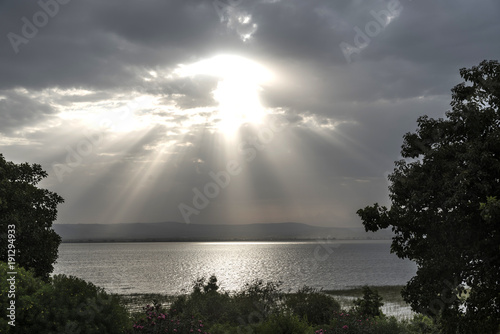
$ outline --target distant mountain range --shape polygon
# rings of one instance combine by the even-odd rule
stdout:
[[[206,241],[281,240],[296,240],[319,239],[390,239],[392,235],[391,231],[386,230],[375,233],[365,232],[363,228],[344,228],[311,226],[306,224],[289,222],[285,223],[271,223],[236,225],[217,225],[187,224],[172,222],[164,222],[160,223],[138,223],[116,224],[54,224],[53,228],[62,238],[63,242],[107,242],[130,241]]]

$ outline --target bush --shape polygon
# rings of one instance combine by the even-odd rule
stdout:
[[[312,333],[314,331],[312,329],[306,321],[300,319],[298,316],[286,313],[282,313],[278,314],[274,314],[267,319],[267,320],[256,327],[255,334],[303,334],[308,332]]]
[[[412,321],[398,322],[395,317],[375,316],[368,316],[354,310],[347,312],[341,310],[337,301],[315,289],[304,287],[294,294],[284,294],[279,287],[279,283],[267,283],[257,280],[247,284],[243,290],[232,295],[226,292],[220,292],[215,277],[208,280],[201,278],[194,282],[193,290],[190,294],[177,297],[168,312],[157,303],[146,307],[128,333],[158,333],[162,332],[179,333],[199,333],[208,332],[212,334],[246,333],[251,334],[307,333],[326,334],[438,334],[437,328],[429,318],[416,316]],[[364,303],[358,302],[358,309],[362,306],[371,311],[378,310],[382,304],[377,292],[365,288]]]
[[[320,333],[375,333],[373,330],[377,324],[376,320],[372,318],[363,318],[355,314],[344,311],[334,312],[331,319],[330,325],[326,326],[325,330],[321,330]]]
[[[362,318],[359,315],[343,312],[338,313],[334,313],[331,323],[328,325],[316,328],[315,334],[439,334],[440,332],[435,324],[429,318],[422,316],[416,316],[410,321],[398,322],[396,318],[392,317],[384,317]]]
[[[131,331],[127,333],[146,333],[150,334],[157,333],[190,333],[207,334],[204,329],[204,325],[202,320],[199,320],[194,317],[187,317],[184,315],[172,310],[167,311],[162,308],[160,304],[154,303],[152,306],[148,305],[143,308],[144,313],[134,324]]]
[[[107,294],[103,289],[76,277],[68,277],[64,275],[58,275],[52,278],[46,283],[35,277],[33,273],[17,267],[16,284],[16,310],[15,327],[8,326],[11,333],[77,333],[81,334],[92,333],[122,333],[129,326],[130,320],[127,312],[120,302],[117,296]],[[3,293],[7,289],[6,280],[2,278],[0,284],[2,293],[1,300],[2,307],[9,302],[7,295]],[[4,318],[0,324],[1,332],[8,332],[5,328]],[[6,263],[1,263],[2,274],[7,272]]]
[[[57,332],[70,329],[74,332],[85,333],[121,333],[128,327],[129,321],[129,317],[127,312],[120,302],[117,296],[107,294],[103,288],[98,287],[91,283],[72,276],[58,275],[51,280],[51,284],[45,287],[45,297],[42,301],[42,305],[47,311],[45,316],[41,318]]]
[[[285,300],[285,304],[288,309],[301,318],[305,318],[313,325],[329,324],[329,323],[333,313],[340,311],[340,304],[331,297],[322,293],[319,291],[309,287],[305,286],[303,288],[299,289],[297,293],[286,295]]]
[[[237,317],[237,313],[233,306],[233,301],[227,292],[218,292],[219,288],[215,276],[211,276],[207,283],[205,278],[197,279],[194,283],[192,293],[186,296],[178,296],[171,306],[171,309],[180,314],[205,320],[210,320],[211,323],[222,323],[234,321]]]
[[[15,292],[10,291],[10,282],[6,280],[11,277],[6,273],[11,271],[6,262],[0,262],[0,303],[1,309],[6,311],[10,304],[11,299],[15,301],[15,317],[10,318],[2,316],[0,319],[0,333],[7,333],[19,333],[23,332],[21,327],[26,323],[32,323],[37,314],[41,312],[39,307],[37,294],[45,284],[40,277],[35,277],[33,270],[28,271],[20,267],[14,271],[18,273],[14,275],[15,281]],[[17,326],[13,327],[7,323],[11,320]]]
[[[280,287],[283,282],[266,282],[265,284],[263,280],[256,279],[250,283],[245,284],[244,289],[235,295],[234,298],[239,313],[245,315],[252,313],[259,312],[263,318],[271,314],[277,313],[284,298],[284,294]]]
[[[382,302],[382,297],[379,295],[377,290],[372,290],[367,285],[362,288],[363,293],[363,297],[354,301],[355,306],[354,311],[362,317],[377,317],[384,316],[380,308],[380,307],[384,305]]]
[[[205,320],[210,320],[211,323],[221,323],[228,322],[236,318],[237,316],[236,310],[232,306],[233,303],[230,296],[226,293],[211,292],[204,294],[191,294],[187,296],[180,296],[171,304],[171,309],[176,311],[178,313],[196,317],[197,318]]]
[[[432,319],[426,316],[422,315],[416,315],[411,321],[405,322],[407,326],[408,333],[413,334],[439,334],[441,333],[437,326]]]
[[[233,333],[237,334],[246,333],[250,333],[248,334],[254,333],[254,330],[250,327],[252,326],[239,326],[227,324],[215,324],[209,328],[209,334],[226,334]]]
[[[196,280],[193,285],[193,291],[188,295],[180,296],[171,304],[171,309],[186,316],[193,316],[204,321],[209,325],[220,324],[226,324],[229,326],[254,326],[261,323],[270,315],[278,312],[283,295],[279,287],[281,283],[277,283],[269,282],[265,283],[261,280],[256,280],[250,283],[246,284],[243,290],[230,296],[228,292],[220,292],[216,277],[212,276],[208,281],[203,277]]]
[[[188,320],[192,318],[201,320],[206,324],[206,328],[210,328],[210,333],[232,332],[232,329],[254,331],[258,327],[265,323],[271,314],[278,314],[283,296],[283,294],[279,288],[280,283],[265,283],[261,280],[256,280],[245,285],[245,289],[231,296],[228,292],[220,292],[216,277],[212,276],[207,280],[203,277],[194,281],[192,292],[188,295],[178,296],[171,305],[168,314],[175,313],[181,319]],[[136,323],[143,327],[143,323]]]

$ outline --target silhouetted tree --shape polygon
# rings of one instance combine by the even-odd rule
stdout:
[[[496,333],[500,319],[500,206],[495,197],[500,195],[500,65],[498,61],[482,61],[479,66],[460,70],[460,74],[465,81],[452,89],[452,110],[446,113],[446,119],[434,119],[424,116],[419,118],[417,132],[405,134],[401,152],[404,160],[397,161],[394,172],[389,176],[391,209],[376,204],[357,211],[367,231],[375,231],[391,226],[395,235],[390,249],[400,257],[412,259],[418,265],[417,275],[411,279],[403,290],[403,297],[417,311],[434,317],[439,322],[446,333]]]
[[[379,295],[377,290],[373,290],[367,286],[362,287],[363,297],[355,300],[354,302],[355,308],[354,308],[357,313],[365,317],[369,317],[384,316],[380,308],[385,304],[382,301],[382,297]]]
[[[8,255],[13,255],[16,265],[29,269],[33,269],[35,274],[45,280],[49,279],[49,275],[53,270],[53,265],[57,259],[58,247],[61,241],[60,237],[51,227],[57,216],[57,205],[63,202],[63,198],[56,194],[45,189],[38,188],[37,184],[48,175],[40,165],[24,163],[18,164],[6,161],[2,154],[0,154],[0,237],[1,261],[8,262]],[[15,251],[15,254],[6,252],[10,244],[15,245],[10,249]],[[16,231],[9,238],[8,230]]]

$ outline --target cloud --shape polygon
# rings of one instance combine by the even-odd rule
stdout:
[[[359,225],[354,212],[358,207],[387,199],[386,176],[398,158],[403,134],[415,129],[417,116],[442,117],[449,106],[451,88],[461,81],[457,70],[479,64],[481,60],[498,58],[500,47],[496,40],[500,30],[500,4],[494,1],[443,1],[428,3],[405,0],[352,1],[348,2],[246,0],[213,2],[196,0],[125,2],[114,0],[59,3],[52,0],[38,2],[0,2],[0,149],[7,159],[42,163],[51,176],[45,183],[67,199],[59,214],[59,222],[105,222],[182,220],[178,207],[179,203],[192,203],[194,188],[202,189],[211,180],[209,173],[223,171],[231,159],[241,162],[242,170],[210,205],[195,217],[198,222],[207,223],[293,220],[322,225]],[[222,120],[219,102],[214,93],[223,78],[205,74],[185,76],[179,74],[179,68],[218,56],[232,55],[254,61],[273,72],[273,80],[259,83],[258,95],[269,119],[277,117],[287,125],[284,130],[268,132],[271,124],[264,122],[257,128],[247,127],[230,135],[220,132]],[[61,183],[54,171],[54,163],[65,165],[72,149],[82,160],[69,170]],[[348,62],[340,44],[345,43],[356,47],[356,39],[364,43]],[[47,23],[39,24],[46,4],[58,4],[57,13],[47,14]],[[16,34],[27,40],[13,48],[9,33]],[[38,23],[36,31],[26,38],[26,22]],[[271,139],[259,150],[259,130]],[[82,152],[90,136],[101,139]],[[248,162],[244,154],[255,150],[255,158]],[[396,6],[399,10],[387,17],[387,11]]]
[[[22,89],[12,90],[0,92],[0,133],[7,135],[11,135],[18,130],[22,130],[26,127],[36,125],[44,121],[56,112],[50,105],[33,99],[29,95],[27,91]]]

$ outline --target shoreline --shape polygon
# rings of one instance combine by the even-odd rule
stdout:
[[[205,242],[222,242],[226,243],[235,242],[308,242],[315,243],[324,242],[325,239],[329,242],[344,241],[392,241],[392,238],[381,239],[369,238],[305,238],[288,238],[250,239],[240,238],[228,239],[220,238],[222,239],[212,238],[188,238],[184,239],[180,238],[164,238],[160,239],[79,239],[63,240],[60,244],[89,243],[158,243],[162,243]]]
[[[381,310],[388,316],[394,316],[399,320],[412,318],[415,313],[411,311],[410,307],[402,298],[400,294],[403,285],[391,285],[375,286],[369,285],[370,288],[378,291],[383,300],[384,305]],[[129,312],[134,313],[141,312],[143,307],[156,301],[167,307],[179,296],[187,295],[191,292],[187,292],[175,295],[171,295],[158,293],[149,293],[117,294]],[[319,290],[332,297],[341,304],[342,308],[348,308],[352,306],[355,299],[362,297],[362,286],[357,286],[344,289],[326,290]],[[286,294],[293,294],[293,292],[283,292]]]

